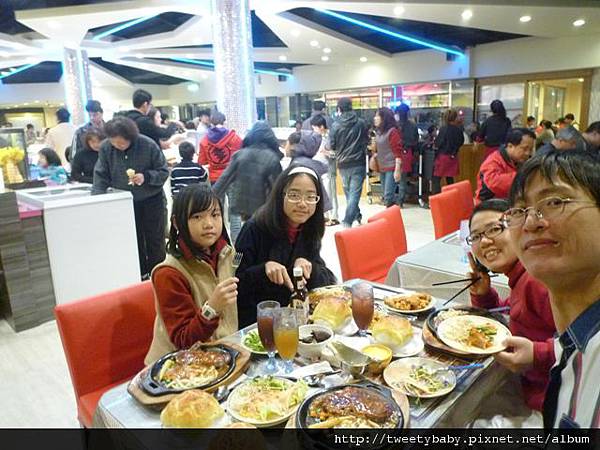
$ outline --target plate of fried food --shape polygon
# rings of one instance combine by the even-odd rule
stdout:
[[[383,376],[386,383],[391,387],[409,396],[420,398],[431,398],[443,396],[451,392],[456,387],[456,377],[453,371],[447,369],[447,366],[440,362],[429,358],[414,357],[397,360],[391,363],[384,371]]]
[[[311,290],[308,294],[309,305],[309,309],[311,314],[313,313],[316,307],[322,300],[332,298],[344,300],[349,303],[352,299],[352,295],[350,289],[344,286],[340,285],[333,285],[331,286],[326,286],[318,288]]]
[[[450,347],[463,352],[479,355],[487,355],[497,353],[504,350],[506,346],[503,342],[512,335],[508,328],[499,322],[491,318],[474,315],[461,315],[448,318],[440,323],[437,329],[437,335],[443,343]]]
[[[383,386],[368,382],[358,383],[358,384],[335,386],[319,392],[305,400],[300,407],[296,416],[296,427],[306,429],[357,428],[402,428],[404,423],[402,411],[393,398],[390,390]]]
[[[239,352],[223,344],[193,346],[189,349],[172,352],[162,357],[152,365],[142,380],[141,386],[149,395],[160,395],[177,393],[192,389],[205,389],[219,383],[233,372]]]
[[[393,312],[413,314],[418,314],[430,310],[435,306],[435,302],[432,296],[426,293],[413,292],[415,293],[400,294],[384,297],[384,304],[389,310]]]
[[[284,422],[293,414],[304,399],[308,390],[306,383],[302,381],[293,381],[286,378],[274,376],[257,376],[242,383],[233,390],[228,399],[227,410],[232,417],[239,421],[251,424],[257,427],[266,427],[276,425]]]

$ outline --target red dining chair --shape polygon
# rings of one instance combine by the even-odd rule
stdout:
[[[384,282],[390,267],[395,259],[395,251],[389,240],[390,226],[386,218],[365,224],[359,227],[346,229],[335,233],[335,239],[343,280],[359,278],[369,281]]]
[[[57,305],[54,311],[77,402],[79,420],[82,425],[89,428],[98,402],[103,393],[131,378],[144,367],[144,360],[152,340],[155,315],[154,296],[151,282],[147,281],[103,294],[73,302]]]
[[[446,191],[429,197],[429,203],[434,226],[435,239],[438,239],[455,231],[460,228],[461,214],[461,200],[459,192],[455,189],[451,189]]]
[[[394,206],[387,208],[383,211],[372,216],[368,220],[369,223],[382,219],[386,219],[390,228],[389,234],[396,258],[397,257],[407,253],[407,242],[406,233],[403,221],[401,210],[396,204]]]
[[[445,192],[449,190],[457,190],[459,194],[461,201],[461,219],[469,219],[473,211],[474,207],[474,200],[473,191],[469,180],[464,180],[459,182],[448,185],[442,187],[442,192]]]

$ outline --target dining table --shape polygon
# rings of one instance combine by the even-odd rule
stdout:
[[[468,278],[467,273],[471,270],[467,259],[466,248],[461,241],[459,231],[456,231],[405,254],[398,257],[389,269],[385,282],[388,285],[418,291],[424,291],[439,298],[449,299],[458,293],[454,301],[459,304],[470,304],[470,295],[468,289],[458,294],[469,282],[457,282]],[[491,285],[498,293],[501,298],[509,297],[510,291],[507,277],[503,274],[492,274]],[[456,280],[456,283],[435,286],[436,283],[443,283]]]
[[[494,362],[493,358],[488,356],[476,361],[483,363],[481,368],[457,373],[457,383],[455,389],[445,396],[431,399],[420,399],[410,398],[410,413],[409,424],[410,428],[465,427],[478,417],[478,412],[483,402],[508,378],[508,372]],[[142,405],[127,392],[128,381],[112,388],[103,394],[98,403],[93,420],[93,428],[130,429],[161,429],[160,410]],[[418,356],[432,358],[448,365],[466,365],[474,361],[456,356],[425,346]],[[373,285],[376,307],[381,309],[383,297],[405,291],[394,287],[378,283],[369,283]],[[265,364],[265,357],[253,354],[245,374],[248,377],[262,375],[261,371]],[[255,328],[255,323],[221,340],[225,343],[240,344],[246,334]],[[413,327],[422,327],[427,317],[427,313],[411,318]],[[297,356],[293,363],[296,369],[308,363]],[[436,308],[442,307],[443,299],[434,298]],[[340,379],[339,375],[331,375],[330,385]],[[385,385],[384,379],[380,376],[371,380]],[[349,284],[362,280],[351,280]]]

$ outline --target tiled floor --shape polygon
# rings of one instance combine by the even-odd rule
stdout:
[[[76,417],[76,405],[68,371],[55,321],[15,334],[4,320],[0,320],[0,382],[0,396],[2,407],[0,418],[0,427],[79,427]],[[402,212],[407,234],[409,252],[433,240],[433,227],[429,211],[409,204]],[[339,265],[334,240],[334,233],[342,227],[328,227],[324,238],[322,255],[329,268],[341,279]],[[384,208],[379,205],[369,205],[365,203],[361,207],[365,220]],[[343,211],[344,199],[340,197],[341,211]]]

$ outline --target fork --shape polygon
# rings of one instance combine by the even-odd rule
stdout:
[[[240,265],[243,258],[243,253],[241,252],[236,252],[234,256],[234,258],[232,264],[234,271],[238,269]]]

